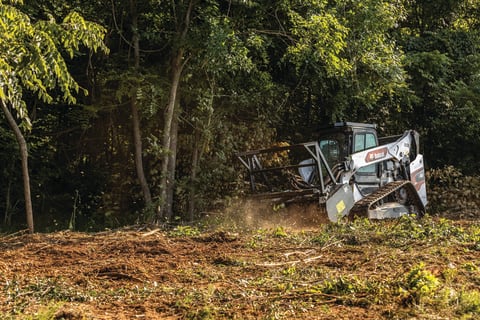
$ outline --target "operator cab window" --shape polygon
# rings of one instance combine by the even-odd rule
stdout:
[[[371,133],[358,133],[355,135],[354,148],[353,153],[358,152],[377,146],[375,135]]]
[[[337,163],[339,162],[340,150],[339,144],[337,140],[329,139],[325,139],[327,140],[321,140],[319,144],[320,145],[320,149],[323,154],[324,155],[329,166],[332,167]]]
[[[377,145],[376,139],[374,133],[363,132],[355,134],[354,139],[354,144],[353,148],[354,148],[353,152],[359,152],[369,148],[376,147]],[[371,174],[375,173],[376,175],[376,166],[377,165],[373,164],[362,168],[357,171],[357,173],[364,174]]]

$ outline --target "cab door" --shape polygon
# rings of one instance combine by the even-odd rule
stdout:
[[[379,173],[378,175],[379,166],[376,164],[372,164],[359,169],[354,175],[355,181],[359,190],[363,196],[367,195],[377,190],[380,184]],[[377,137],[375,132],[363,130],[357,130],[353,132],[352,153],[358,152],[378,146],[378,142]]]

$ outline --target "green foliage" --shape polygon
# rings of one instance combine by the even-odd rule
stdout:
[[[464,13],[475,7],[474,1],[464,0],[441,0],[437,1],[421,0],[422,1],[408,2],[409,8],[411,15],[416,17],[418,19],[413,19],[408,23],[421,32],[425,32],[432,31],[448,27],[464,15]]]
[[[462,315],[469,314],[473,316],[480,314],[480,291],[476,290],[461,292],[459,296],[458,301],[457,313]]]
[[[344,86],[353,92],[346,91],[346,95],[352,95],[351,101],[356,104],[354,109],[347,111],[356,112],[360,108],[374,108],[380,106],[383,100],[391,100],[406,87],[406,75],[403,65],[404,53],[389,35],[398,25],[402,21],[406,20],[406,14],[403,2],[395,1],[369,0],[371,1],[339,1],[338,7],[344,6],[343,18],[350,31],[347,39],[348,47],[348,59],[353,67],[350,73],[351,83],[346,82]]]
[[[28,320],[53,320],[58,319],[57,313],[62,306],[62,303],[51,303],[48,305],[43,307],[33,316],[26,316],[21,319]]]
[[[328,280],[325,280],[320,289],[320,291],[326,294],[341,295],[347,295],[357,293],[363,291],[363,286],[359,280],[355,277],[340,277]]]
[[[480,177],[476,176],[466,176],[459,170],[452,166],[447,166],[443,168],[428,170],[427,175],[428,191],[431,213],[438,213],[455,217],[462,217],[467,218],[476,216],[477,209],[480,205],[480,196],[477,191],[480,187]]]
[[[277,237],[283,238],[289,236],[284,227],[278,226],[273,230],[273,234],[276,238]]]
[[[480,129],[478,125],[480,118],[480,89],[478,80],[474,83],[469,84],[462,81],[458,81],[452,84],[449,94],[452,103],[441,110],[438,115],[431,123],[432,127],[431,129],[435,134],[431,139],[433,143],[430,153],[433,155],[438,154],[439,158],[432,161],[434,165],[448,164],[457,167],[467,174],[474,175],[478,173],[480,168],[476,161],[480,144],[477,137],[480,135]]]
[[[86,91],[76,82],[68,70],[66,62],[62,54],[66,54],[73,58],[75,52],[84,47],[94,52],[98,51],[109,52],[102,40],[107,30],[97,24],[85,21],[76,11],[66,15],[61,23],[57,23],[51,14],[45,20],[37,16],[31,16],[23,11],[25,8],[22,1],[14,1],[7,3],[0,2],[0,101],[6,114],[10,114],[10,108],[19,119],[24,130],[29,131],[32,127],[27,103],[37,102],[51,104],[61,101],[68,103],[76,103],[76,95],[81,89],[86,95]],[[29,205],[31,201],[30,190],[30,184],[24,185],[27,214],[27,220],[33,219]],[[22,160],[24,180],[29,181],[27,162]],[[9,212],[10,187],[7,187],[6,207]],[[27,157],[27,152],[22,148],[22,156]],[[29,228],[33,232],[33,222],[29,222]],[[5,221],[9,220],[7,213]],[[23,135],[18,132],[17,137]]]
[[[22,283],[16,279],[9,279],[2,286],[2,294],[6,297],[6,301],[11,308],[11,315],[23,315],[28,305],[34,301],[39,305],[44,305],[35,316],[30,317],[26,316],[25,319],[36,319],[40,320],[49,319],[54,319],[53,315],[58,311],[65,302],[85,302],[89,298],[87,293],[83,293],[72,287],[66,284],[65,280],[61,278],[34,278],[26,284]]]
[[[479,241],[479,232],[474,228],[467,232],[463,228],[452,223],[452,221],[444,218],[432,218],[429,214],[420,219],[414,215],[405,215],[400,218],[390,222],[385,221],[381,222],[375,222],[365,219],[355,219],[354,221],[334,224],[330,224],[323,226],[321,230],[313,239],[314,242],[323,246],[327,246],[333,243],[339,242],[354,246],[360,246],[366,243],[374,241],[380,244],[392,247],[404,247],[413,241],[420,242],[441,242],[447,245],[451,242],[469,243],[471,242],[475,243]]]
[[[175,308],[184,312],[186,312],[185,319],[202,319],[206,320],[219,318],[216,310],[208,301],[218,294],[220,294],[213,289],[209,288],[206,290],[199,290],[195,289],[192,291],[187,292],[183,292],[183,298],[175,302]]]
[[[342,25],[333,8],[328,8],[327,3],[323,1],[303,1],[301,2],[294,2],[291,7],[287,7],[287,14],[291,21],[291,32],[294,39],[294,45],[287,47],[287,56],[290,56],[298,69],[306,63],[319,64],[324,66],[326,71],[327,76],[342,75],[352,67],[342,55],[347,46],[346,39],[349,30]]]
[[[201,42],[204,49],[201,62],[203,65],[203,70],[217,76],[226,73],[224,72],[235,74],[240,71],[250,72],[255,67],[250,58],[248,49],[243,41],[232,27],[230,20],[217,13],[216,16],[210,16],[206,21],[207,35],[206,39]]]
[[[460,228],[450,223],[449,220],[441,218],[437,221],[432,219],[430,216],[426,216],[420,220],[414,216],[402,216],[397,224],[390,230],[392,242],[406,240],[411,239],[433,241],[448,241],[453,236],[461,237],[464,231]]]
[[[103,41],[106,30],[97,24],[85,21],[78,13],[73,12],[65,17],[59,25],[51,16],[49,20],[40,20],[33,23],[29,16],[12,5],[0,3],[0,49],[2,53],[0,57],[0,99],[16,111],[26,128],[31,126],[25,102],[24,90],[32,92],[43,102],[51,103],[55,100],[51,92],[58,87],[63,95],[61,98],[68,103],[75,103],[74,94],[79,92],[80,87],[70,74],[65,61],[61,54],[61,50],[66,50],[70,57],[74,57],[74,50],[79,50],[80,44],[95,51],[99,50],[109,52]]]
[[[169,233],[170,236],[181,237],[187,237],[198,236],[200,233],[199,229],[197,227],[187,226],[177,226],[171,231]]]
[[[424,263],[420,263],[415,266],[406,274],[403,287],[400,288],[400,294],[403,296],[405,303],[420,303],[428,301],[434,297],[439,287],[440,283],[438,279],[428,270],[426,270]]]
[[[409,15],[398,37],[399,43],[404,49],[411,93],[402,97],[408,106],[398,119],[407,126],[414,127],[423,134],[423,140],[426,147],[424,153],[430,166],[434,168],[440,168],[446,165],[453,165],[467,174],[475,174],[478,170],[475,159],[478,158],[478,138],[478,126],[474,125],[479,121],[478,96],[478,29],[467,27],[479,21],[476,5],[469,1],[440,1],[438,8],[427,0],[408,4]]]
[[[294,66],[295,74],[290,75],[284,83],[290,88],[288,99],[289,106],[285,108],[287,122],[283,125],[282,131],[286,131],[285,125],[292,125],[289,129],[295,133],[311,134],[312,129],[318,125],[340,120],[362,121],[373,118],[385,102],[399,107],[394,98],[406,90],[406,75],[403,64],[404,54],[389,33],[396,28],[399,22],[407,18],[402,2],[396,2],[375,0],[369,1],[340,1],[332,2],[318,1],[284,4],[288,23],[286,28],[290,33],[286,36],[291,44],[286,48],[283,61]]]

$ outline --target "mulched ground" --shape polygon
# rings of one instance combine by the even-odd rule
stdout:
[[[465,250],[465,245],[452,243],[447,247],[424,241],[417,244],[408,243],[404,246],[386,247],[381,244],[381,239],[368,240],[356,238],[322,239],[318,230],[296,231],[281,228],[238,233],[219,231],[190,235],[175,235],[159,229],[132,228],[128,230],[102,232],[93,234],[66,232],[47,234],[13,234],[0,237],[0,317],[18,319],[51,313],[53,319],[233,319],[339,319],[428,318],[428,308],[423,316],[410,310],[399,297],[385,297],[378,289],[384,284],[386,292],[419,262],[425,263],[433,274],[442,277],[448,268],[456,268],[456,280],[469,280],[462,288],[474,290],[480,286],[480,273],[463,275],[459,267],[470,263],[480,268],[480,251]],[[328,280],[333,284],[332,295],[316,288],[324,288]],[[450,315],[429,314],[431,319],[447,319]]]

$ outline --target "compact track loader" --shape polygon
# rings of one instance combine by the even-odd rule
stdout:
[[[382,138],[377,137],[376,125],[348,122],[342,122],[320,130],[313,141],[292,145],[282,145],[270,148],[237,153],[237,157],[247,170],[252,198],[271,201],[273,208],[281,208],[297,204],[305,204],[314,205],[319,216],[327,214],[330,221],[335,222],[342,218],[360,216],[372,219],[383,219],[394,218],[413,213],[420,216],[424,214],[427,201],[423,156],[419,152],[419,134],[413,130],[408,130],[398,136]]]

